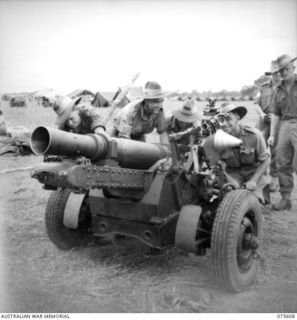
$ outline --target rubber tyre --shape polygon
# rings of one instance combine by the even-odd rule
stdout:
[[[244,229],[247,222],[250,223],[249,231],[253,230],[252,233],[257,237],[260,247],[262,240],[262,210],[258,200],[254,194],[246,190],[234,190],[226,194],[217,211],[212,229],[211,244],[211,257],[214,270],[214,274],[217,281],[220,285],[229,291],[234,292],[240,292],[250,285],[257,278],[258,266],[258,260],[253,257],[252,249],[241,251],[242,255],[238,253],[238,243],[240,243],[241,235],[240,230]],[[245,257],[245,264],[240,262],[241,257]]]
[[[70,229],[64,226],[63,221],[64,212],[67,201],[71,193],[71,190],[63,188],[57,190],[52,192],[48,201],[45,213],[45,220],[46,230],[49,237],[54,244],[60,249],[64,250],[68,250],[75,247],[87,244],[91,240],[92,236],[88,232],[88,228],[90,224],[91,220],[90,212],[85,200],[82,205],[80,214],[78,228],[76,229]]]

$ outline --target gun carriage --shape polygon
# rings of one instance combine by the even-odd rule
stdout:
[[[257,198],[250,192],[244,189],[236,189],[226,180],[224,163],[219,161],[214,165],[210,165],[209,159],[215,157],[218,150],[239,145],[240,141],[226,140],[220,131],[214,117],[206,116],[199,127],[170,135],[170,146],[166,146],[110,137],[106,135],[79,135],[45,127],[36,127],[31,138],[31,147],[36,154],[45,155],[44,162],[32,172],[32,177],[37,178],[44,188],[54,190],[49,198],[45,214],[46,228],[50,239],[58,248],[66,250],[72,247],[85,244],[94,236],[102,236],[110,233],[135,237],[143,241],[150,247],[164,249],[174,246],[197,255],[203,255],[210,249],[215,278],[219,284],[231,291],[241,291],[253,282],[257,273],[258,256],[257,251],[262,238],[261,207]],[[178,139],[186,134],[194,134],[197,138],[196,144],[183,151],[179,148]],[[215,132],[211,148],[204,148],[205,137]],[[207,155],[206,149],[215,151]]]

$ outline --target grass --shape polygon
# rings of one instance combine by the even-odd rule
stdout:
[[[36,127],[41,125],[44,126],[50,126],[54,123],[55,115],[54,111],[50,108],[44,108],[39,106],[35,103],[31,103],[26,107],[13,107],[13,108],[9,106],[9,102],[5,101],[1,101],[1,106],[0,108],[3,112],[5,119],[9,122],[10,126],[24,126],[32,131]]]

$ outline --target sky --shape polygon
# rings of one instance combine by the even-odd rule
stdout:
[[[146,82],[152,80],[160,83],[164,90],[199,91],[239,90],[245,85],[252,85],[255,80],[269,70],[270,62],[278,56],[285,53],[297,57],[297,0],[220,0],[139,1],[67,0],[63,1],[31,0],[0,0],[0,92],[34,91],[47,88],[53,88],[65,93],[78,89],[88,89],[94,91],[114,91],[120,86],[126,85],[137,71],[141,74],[134,84],[143,87]]]

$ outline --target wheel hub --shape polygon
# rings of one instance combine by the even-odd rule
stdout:
[[[243,219],[240,227],[238,240],[237,245],[237,260],[239,268],[243,271],[248,270],[251,266],[253,262],[254,258],[254,254],[255,250],[259,247],[259,241],[256,235],[256,231],[253,223],[251,219],[246,215]]]
[[[255,250],[259,247],[259,243],[258,238],[254,235],[250,233],[246,234],[245,234],[243,238],[243,249],[246,250]]]

